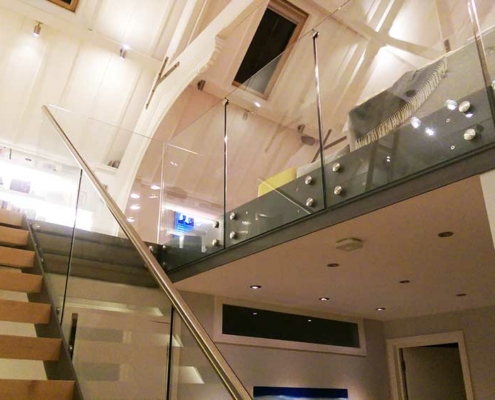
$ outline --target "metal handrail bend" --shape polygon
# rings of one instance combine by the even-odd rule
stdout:
[[[165,293],[174,308],[191,332],[205,355],[208,359],[233,398],[237,400],[252,400],[251,396],[235,374],[232,369],[180,294],[141,238],[129,222],[115,201],[106,191],[102,184],[76,149],[46,105],[41,108],[59,134],[61,139],[81,168],[89,178],[92,184],[120,226],[139,253],[146,265]]]

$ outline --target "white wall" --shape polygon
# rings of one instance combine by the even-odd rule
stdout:
[[[318,387],[325,388],[347,388],[349,392],[349,398],[353,400],[384,400],[389,398],[388,381],[385,353],[385,347],[382,322],[365,320],[365,330],[367,350],[367,357],[350,356],[334,354],[286,350],[223,344],[217,344],[220,350],[248,390],[251,391],[253,386]],[[214,296],[184,292],[183,296],[211,337],[213,329]]]
[[[387,339],[463,330],[475,398],[479,400],[492,400],[495,396],[495,335],[495,306],[453,313],[446,313],[386,322],[384,326],[384,332]]]

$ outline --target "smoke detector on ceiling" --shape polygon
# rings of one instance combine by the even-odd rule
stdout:
[[[353,251],[359,249],[363,247],[363,241],[359,239],[355,238],[346,238],[340,240],[336,242],[336,248],[341,250],[348,251]]]

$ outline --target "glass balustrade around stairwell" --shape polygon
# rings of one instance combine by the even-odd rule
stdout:
[[[166,398],[201,399],[205,392],[217,399],[249,399],[250,395],[238,380],[186,304],[168,279],[149,248],[139,237],[128,218],[111,198],[103,185],[96,176],[96,168],[85,163],[49,109],[45,107],[46,119],[54,125],[44,136],[47,140],[57,138],[62,144],[66,139],[72,158],[83,168],[78,186],[75,222],[71,233],[52,223],[42,223],[36,228],[37,236],[43,233],[52,237],[40,240],[40,248],[45,253],[58,247],[57,243],[63,243],[70,247],[67,270],[52,269],[50,279],[57,295],[61,298],[61,323],[84,398]],[[44,267],[48,270],[58,259],[44,256]],[[59,145],[58,150],[66,150]]]
[[[473,25],[466,2],[447,11],[438,10],[432,5],[425,9],[410,0],[383,21],[366,17],[360,8],[349,2],[300,37],[279,56],[244,83],[232,83],[233,90],[222,99],[204,90],[188,89],[178,103],[196,100],[201,104],[189,115],[173,110],[174,119],[165,119],[174,129],[159,128],[163,139],[145,137],[96,120],[52,107],[54,115],[99,176],[144,239],[160,245],[160,258],[168,272],[177,271],[190,264],[230,247],[319,213],[339,207],[397,184],[403,183],[490,148],[495,138],[493,119],[493,52],[492,7],[485,2],[474,2],[484,17]],[[430,17],[445,11],[453,14],[452,31],[447,35],[440,24],[424,33],[418,20],[405,29],[402,21],[412,12]],[[478,41],[474,40],[473,32],[478,32]]]

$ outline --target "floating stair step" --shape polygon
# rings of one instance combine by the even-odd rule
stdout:
[[[3,321],[20,322],[36,324],[48,324],[50,320],[51,305],[42,303],[34,303],[0,299],[0,320]]]
[[[32,251],[0,246],[0,265],[13,267],[18,268],[30,268],[34,266],[35,253]]]
[[[0,224],[4,224],[7,225],[20,227],[22,225],[23,219],[23,214],[21,213],[6,210],[0,209]]]
[[[0,243],[9,245],[14,246],[26,246],[28,243],[29,231],[20,229],[0,226]]]
[[[6,379],[0,379],[0,399],[25,400],[48,400],[52,399],[61,400],[72,400],[74,393],[74,381],[48,380],[47,381]]]
[[[60,358],[61,339],[56,338],[27,337],[23,336],[0,335],[0,358],[9,359],[35,360],[48,361],[56,361]]]
[[[36,275],[26,274],[18,272],[0,271],[0,290],[4,290],[11,291],[29,293],[40,293],[42,286],[42,282],[43,280],[42,276]]]

